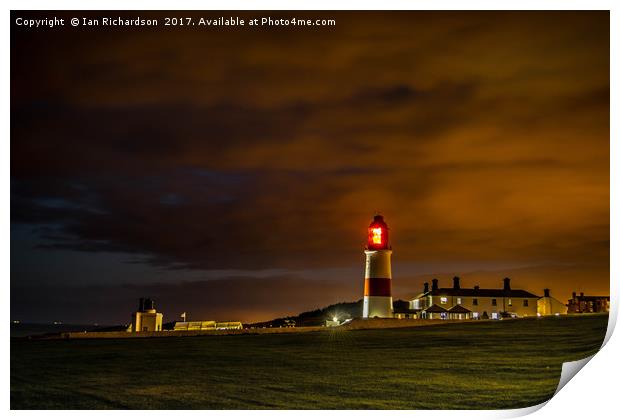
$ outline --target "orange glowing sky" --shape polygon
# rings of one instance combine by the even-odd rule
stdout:
[[[499,287],[502,277],[512,276],[513,286],[541,294],[543,286],[564,301],[573,290],[594,294],[609,294],[609,12],[294,12],[298,15],[336,18],[336,28],[319,28],[90,30],[70,27],[34,31],[11,27],[11,312],[16,319],[42,320],[43,313],[58,319],[89,322],[94,304],[104,322],[124,322],[140,296],[152,295],[169,320],[185,309],[197,317],[260,320],[362,297],[363,247],[368,224],[376,210],[386,216],[393,248],[395,298],[408,298],[435,275],[446,287],[452,275],[461,275],[463,286]],[[261,17],[260,11],[242,15]]]

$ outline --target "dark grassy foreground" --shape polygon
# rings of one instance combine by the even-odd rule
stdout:
[[[602,343],[607,325],[607,315],[455,324],[414,328],[346,331],[333,330],[305,333],[120,340],[27,341],[14,339],[11,344],[11,409],[67,409],[138,408],[143,409],[284,408],[471,409],[518,408],[537,404],[551,398],[558,383],[562,362],[583,358],[596,352]]]

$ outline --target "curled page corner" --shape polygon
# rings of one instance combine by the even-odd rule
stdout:
[[[509,418],[522,417],[534,413],[542,408],[574,377],[595,355],[596,353],[583,359],[563,363],[562,366],[561,375],[556,390],[550,399],[539,404],[528,407],[517,409],[504,410],[500,416],[502,418]]]
[[[502,418],[512,418],[525,416],[537,411],[543,407],[577,374],[595,355],[595,354],[583,359],[563,363],[562,366],[561,375],[556,389],[552,397],[548,400],[533,406],[517,409],[505,410],[503,413]]]
[[[554,397],[579,371],[595,356],[593,355],[579,360],[568,362],[564,362],[562,365],[562,369],[560,379],[558,385],[554,394]]]
[[[527,407],[514,409],[502,410],[498,412],[494,411],[495,418],[512,418],[523,417],[533,413],[539,410],[547,404],[551,400],[547,400],[539,404]]]

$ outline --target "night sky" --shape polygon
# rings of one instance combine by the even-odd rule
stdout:
[[[461,286],[501,287],[502,277],[511,276],[513,286],[541,295],[545,286],[562,301],[574,290],[592,294],[609,294],[609,12],[326,12],[322,13],[286,12],[282,16],[318,16],[337,19],[336,27],[294,28],[76,28],[28,29],[11,25],[11,311],[13,320],[127,324],[140,296],[151,296],[167,322],[186,310],[190,319],[259,321],[362,297],[365,230],[376,212],[383,214],[392,231],[394,298],[409,299],[435,276],[447,287],[453,275],[461,275]],[[192,16],[277,16],[276,12],[203,12]],[[11,17],[45,17],[62,13],[13,12]],[[141,13],[162,19],[165,14]]]

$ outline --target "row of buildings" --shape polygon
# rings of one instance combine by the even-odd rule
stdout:
[[[571,298],[568,302],[568,313],[594,313],[609,312],[610,304],[610,296],[588,296],[581,292],[579,296],[574,291]]]
[[[438,279],[433,279],[430,288],[428,283],[424,283],[424,291],[412,298],[409,302],[409,308],[395,308],[393,317],[400,318],[446,319],[497,319],[509,317],[520,317],[554,315],[566,314],[568,310],[567,305],[552,297],[549,289],[545,289],[542,297],[525,290],[512,288],[508,277],[503,280],[503,288],[481,288],[477,286],[470,288],[461,287],[460,277],[453,277],[452,287],[440,287]]]
[[[390,230],[382,215],[375,215],[368,228],[367,245],[365,249],[365,266],[364,289],[362,318],[394,318],[445,319],[465,320],[470,319],[493,319],[558,315],[570,313],[609,312],[609,296],[585,296],[583,292],[579,296],[574,292],[567,305],[551,296],[549,289],[544,289],[542,297],[522,289],[512,289],[510,278],[504,278],[502,288],[461,287],[460,277],[453,277],[452,287],[440,287],[438,279],[433,279],[431,285],[424,283],[424,290],[409,300],[408,307],[394,307],[392,297],[392,281],[391,262],[392,248],[389,240]],[[155,310],[153,300],[141,297],[138,310],[132,314],[132,323],[127,330],[133,332],[160,331],[164,330],[163,315]],[[179,331],[243,329],[242,322],[192,321],[190,322],[174,322],[166,325],[165,329]],[[332,323],[339,326],[338,320],[334,319]]]
[[[168,330],[181,331],[197,331],[220,330],[239,330],[243,328],[242,323],[238,321],[227,321],[223,322],[213,321],[204,321],[174,322],[165,325],[168,327],[164,329],[163,318],[163,314],[156,311],[153,300],[149,298],[140,298],[139,303],[138,310],[132,314],[132,321],[127,330],[129,332],[148,332]]]
[[[424,291],[412,298],[409,302],[409,308],[394,308],[393,316],[397,318],[448,319],[497,319],[511,317],[546,316],[555,315],[609,312],[609,296],[586,296],[583,292],[578,296],[574,291],[572,298],[566,304],[551,296],[549,289],[544,289],[543,295],[539,296],[523,289],[512,289],[509,278],[503,279],[503,288],[481,288],[477,286],[470,288],[463,288],[459,277],[453,277],[452,288],[439,287],[439,281],[433,278],[431,288],[428,283],[424,283]]]

